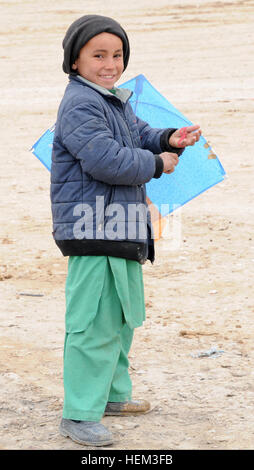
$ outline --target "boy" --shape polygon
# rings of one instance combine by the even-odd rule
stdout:
[[[127,66],[130,54],[128,37],[122,27],[113,19],[97,15],[87,15],[75,21],[68,29],[63,42],[64,54],[63,71],[69,74],[70,80],[59,108],[53,144],[51,176],[51,193],[54,239],[64,256],[69,256],[68,271],[66,283],[66,331],[64,351],[64,399],[63,416],[60,426],[60,433],[83,445],[101,446],[113,444],[112,433],[99,422],[103,415],[124,415],[148,412],[151,405],[145,400],[132,401],[132,386],[128,370],[128,353],[132,343],[134,328],[141,325],[145,318],[142,264],[148,259],[154,261],[154,249],[150,216],[146,206],[145,183],[152,179],[173,171],[185,146],[194,144],[200,137],[200,126],[189,126],[185,131],[173,129],[154,129],[135,116],[128,101],[132,92],[114,87]]]

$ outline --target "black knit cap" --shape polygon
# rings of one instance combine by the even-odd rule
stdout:
[[[105,32],[117,35],[123,41],[123,51],[124,71],[128,64],[130,52],[129,41],[126,33],[118,22],[108,17],[97,15],[85,15],[72,23],[68,29],[63,40],[64,57],[63,66],[63,71],[68,74],[76,74],[77,72],[72,69],[72,66],[79,55],[80,49],[91,39],[98,34]]]

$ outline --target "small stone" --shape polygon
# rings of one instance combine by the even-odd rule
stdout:
[[[123,426],[119,424],[115,423],[117,424],[112,424],[112,428],[119,430],[122,430],[123,428]]]

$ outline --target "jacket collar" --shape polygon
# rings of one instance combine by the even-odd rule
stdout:
[[[132,96],[133,92],[127,89],[114,87],[114,93],[111,92],[107,89],[90,81],[79,75],[75,75],[75,76],[70,75],[70,79],[75,79],[82,82],[91,87],[102,94],[109,97],[115,97],[117,98],[124,103],[126,103],[129,99]]]

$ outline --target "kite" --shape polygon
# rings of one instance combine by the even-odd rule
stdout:
[[[226,173],[216,154],[203,136],[201,136],[199,141],[193,146],[186,147],[174,172],[170,174],[163,173],[159,179],[153,179],[146,184],[147,192],[147,202],[151,212],[154,231],[155,235],[155,239],[159,239],[166,223],[166,216],[218,183],[224,180]],[[126,88],[132,91],[133,93],[129,101],[136,115],[154,128],[183,128],[193,124],[162,95],[158,92],[146,78],[141,74],[119,86],[119,88]],[[51,166],[51,160],[52,146],[54,135],[54,125],[43,134],[33,146],[31,150],[34,154],[46,167],[50,172]],[[184,128],[180,140],[184,139]]]

